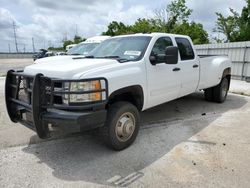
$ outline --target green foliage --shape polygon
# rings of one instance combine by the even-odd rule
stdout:
[[[185,22],[181,24],[176,24],[173,30],[172,29],[172,33],[179,34],[188,35],[192,39],[194,44],[204,44],[209,43],[208,37],[208,33],[203,29],[203,25],[199,23],[191,22],[192,23]]]
[[[188,19],[192,12],[193,11],[186,6],[186,0],[173,0],[166,8],[160,9],[155,12],[157,18],[151,19],[139,18],[134,24],[130,25],[126,25],[121,22],[112,21],[108,26],[108,30],[102,33],[104,35],[114,36],[123,34],[138,33],[161,32],[181,34],[188,35],[191,37],[195,44],[203,44],[209,42],[208,38],[208,34],[203,28],[202,24],[193,22],[189,23]]]
[[[246,0],[247,4],[242,10],[241,15],[239,19],[239,36],[238,40],[245,41],[246,41],[250,40],[250,0]]]
[[[85,38],[81,38],[80,36],[76,35],[75,35],[73,43],[76,44],[77,44],[86,40]]]
[[[86,39],[79,36],[75,35],[74,39],[72,40],[74,41],[70,40],[63,41],[63,49],[66,49],[66,45],[67,46],[71,44],[77,44],[86,40]]]
[[[112,21],[108,26],[108,30],[107,31],[102,33],[102,35],[114,36],[124,34],[126,34],[130,32],[130,30],[129,26],[127,26],[121,22]]]
[[[193,11],[186,6],[186,1],[184,0],[174,0],[168,5],[166,10],[168,18],[168,20],[167,25],[170,31],[175,27],[177,23],[184,23],[188,21],[188,19],[192,12]]]
[[[67,46],[71,44],[74,44],[74,42],[70,40],[67,40],[63,42],[63,48],[66,49],[66,45]]]
[[[48,50],[51,51],[64,51],[64,48],[62,47],[49,47]]]
[[[231,42],[235,40],[238,29],[237,27],[239,17],[238,19],[238,17],[237,13],[232,10],[234,9],[230,9],[232,15],[231,15],[227,17],[223,16],[222,14],[217,12],[216,14],[217,16],[216,27],[217,28],[213,31],[222,33],[227,37],[226,42]]]
[[[232,9],[230,9],[231,15],[227,16],[227,17],[223,15],[220,13],[216,13],[217,17],[216,27],[214,31],[217,32],[223,33],[226,37],[226,42],[246,41],[250,39],[250,0],[246,0],[247,5],[243,8],[241,14],[239,14],[235,11]]]

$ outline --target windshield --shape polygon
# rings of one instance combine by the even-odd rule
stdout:
[[[90,52],[96,47],[100,44],[98,43],[82,43],[80,44],[79,44],[68,50],[67,54],[72,55],[88,55],[89,53]]]
[[[140,60],[143,56],[148,45],[150,41],[151,37],[147,36],[130,36],[126,37],[120,37],[108,39],[103,42],[91,52],[89,53],[89,57],[96,58],[114,58],[126,60],[131,61],[135,61]]]

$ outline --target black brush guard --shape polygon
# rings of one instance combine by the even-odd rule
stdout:
[[[85,120],[84,123],[88,123],[89,125],[100,124],[104,122],[106,115],[105,105],[107,104],[108,96],[108,81],[104,78],[99,78],[75,80],[69,80],[55,79],[46,77],[41,74],[38,74],[34,76],[26,75],[21,71],[16,71],[10,70],[7,74],[5,86],[5,95],[6,105],[9,117],[14,122],[19,122],[29,128],[37,132],[38,136],[41,138],[46,138],[49,136],[48,123],[53,122],[70,122],[83,123],[81,121]],[[88,103],[68,105],[54,102],[56,96],[68,94],[84,94],[95,93],[98,92],[105,93],[105,99],[94,103]],[[105,85],[105,89],[86,91],[72,91],[60,89],[55,91],[55,86],[60,85],[61,87],[64,83],[77,82],[97,81],[96,80],[102,81]],[[97,122],[92,122],[90,121],[97,120]],[[53,112],[54,109],[57,112]]]

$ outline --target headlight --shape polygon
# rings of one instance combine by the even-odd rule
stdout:
[[[64,88],[64,90],[72,92],[78,92],[93,91],[97,91],[102,89],[102,85],[100,81],[98,80],[94,80],[96,81],[80,82],[73,82],[65,83]],[[95,92],[80,94],[65,94],[64,99],[64,103],[73,103],[90,102],[94,102],[103,100],[103,96],[102,92],[98,91],[100,92]]]

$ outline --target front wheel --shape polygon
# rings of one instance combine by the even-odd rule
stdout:
[[[139,130],[139,113],[136,107],[132,104],[128,102],[117,102],[113,104],[109,107],[107,120],[104,127],[103,128],[103,133],[104,139],[107,145],[113,149],[116,150],[122,150],[126,148],[132,144],[136,138],[137,135]]]

